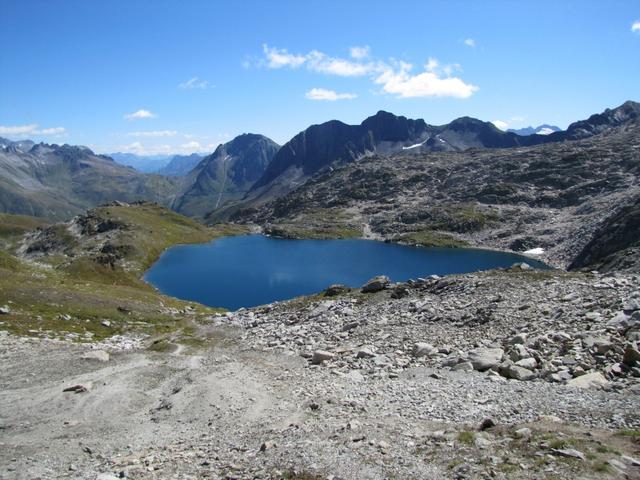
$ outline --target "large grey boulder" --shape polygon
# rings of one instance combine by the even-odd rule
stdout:
[[[510,379],[522,381],[530,380],[536,377],[535,373],[528,369],[517,365],[510,364],[500,368],[500,374],[505,377]]]
[[[432,345],[427,343],[421,342],[414,344],[412,352],[413,356],[416,357],[432,356],[438,354],[438,349]]]
[[[572,379],[567,382],[567,385],[571,387],[584,389],[595,388],[599,388],[605,386],[609,383],[603,375],[599,372],[594,372],[592,373],[586,374]]]
[[[500,348],[477,348],[469,352],[468,356],[468,360],[473,366],[474,370],[485,371],[490,369],[501,363],[504,354],[504,350]]]
[[[389,286],[390,282],[389,277],[382,275],[373,278],[368,281],[362,288],[362,293],[372,293],[377,292],[383,290]]]
[[[317,365],[321,364],[325,361],[333,359],[335,356],[335,354],[327,351],[320,350],[316,350],[313,354],[311,361],[312,364]]]

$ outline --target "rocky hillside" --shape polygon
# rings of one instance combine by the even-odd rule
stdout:
[[[230,200],[236,200],[242,197],[262,175],[280,147],[271,140],[261,135],[251,134],[243,134],[224,144],[219,146],[214,153],[201,160],[198,164],[184,179],[181,191],[171,207],[175,210],[188,216],[202,217],[207,213],[217,209]]]
[[[98,204],[116,200],[130,202],[138,200],[146,200],[167,203],[177,189],[177,181],[165,177],[141,174],[132,169],[118,164],[108,157],[95,154],[86,147],[63,145],[34,144],[30,142],[4,142],[0,149],[0,212],[37,216],[56,220],[68,218]]]
[[[590,117],[589,119],[571,124],[567,130],[543,135],[535,134],[524,136],[511,132],[502,132],[491,123],[468,117],[459,118],[446,125],[438,126],[429,125],[423,120],[412,120],[381,111],[365,120],[359,125],[348,125],[338,121],[332,121],[310,127],[296,136],[279,151],[260,179],[255,184],[244,201],[245,205],[258,204],[282,195],[301,185],[314,174],[331,166],[335,167],[372,154],[387,155],[396,153],[413,154],[432,152],[462,151],[474,148],[504,148],[535,145],[589,137],[637,118],[640,114],[640,103],[627,102],[621,106]]]
[[[627,249],[630,254],[638,244],[637,203],[640,196],[640,123],[631,116],[625,123],[583,140],[547,143],[539,146],[502,149],[477,149],[461,152],[366,157],[331,171],[321,172],[297,190],[258,209],[248,209],[236,215],[237,220],[261,224],[267,231],[286,236],[304,236],[305,231],[321,231],[329,226],[357,230],[369,236],[428,245],[440,245],[462,241],[470,245],[525,251],[533,249],[544,249],[543,259],[559,266],[583,267],[604,261],[606,265],[626,265],[630,268],[638,268],[637,255],[618,262],[610,256]],[[603,130],[600,115],[570,129],[571,135],[582,136],[585,132]]]

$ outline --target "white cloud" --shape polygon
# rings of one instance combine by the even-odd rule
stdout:
[[[203,80],[196,76],[197,77],[193,77],[185,82],[178,84],[178,88],[183,90],[198,89],[203,89],[212,88],[215,86],[210,84],[208,80]]]
[[[178,133],[177,131],[169,130],[165,130],[163,131],[144,131],[130,132],[126,134],[126,136],[133,137],[148,137],[152,138],[165,137],[175,137]]]
[[[476,44],[475,40],[471,38],[468,38],[463,41],[464,45],[469,46],[467,47],[472,47],[472,48],[476,46]]]
[[[28,124],[30,125],[14,126],[0,126],[0,135],[15,136],[27,136],[31,135],[46,136],[60,136],[66,134],[66,129],[63,127],[53,127],[41,129],[39,128],[38,124]]]
[[[334,101],[344,99],[353,99],[357,97],[357,94],[345,93],[338,93],[334,91],[321,88],[313,88],[305,94],[306,98],[312,100]]]
[[[632,24],[631,29],[632,32],[636,32],[640,33],[640,20],[636,21]]]
[[[128,120],[142,119],[151,118],[155,118],[156,116],[157,115],[153,113],[148,110],[142,109],[141,109],[137,111],[129,114],[124,114],[124,118]]]
[[[509,126],[508,122],[499,120],[495,120],[491,122],[491,123],[499,129],[503,131],[505,131],[507,130]]]
[[[263,49],[267,62],[267,66],[274,69],[285,67],[297,68],[306,61],[306,57],[299,55],[290,55],[286,49],[282,49],[272,48],[265,44],[264,43]]]
[[[184,154],[212,152],[218,144],[209,144],[203,145],[196,141],[189,142],[178,145],[161,144],[151,145],[146,145],[138,141],[126,145],[97,149],[106,153],[113,152],[131,153],[142,156],[155,155],[163,155]]]
[[[441,64],[436,58],[429,58],[423,72],[412,74],[413,66],[409,63],[392,60],[388,62],[369,60],[364,61],[364,53],[368,59],[370,52],[368,47],[352,47],[350,53],[355,60],[333,57],[329,56],[322,52],[314,50],[304,55],[290,53],[285,49],[280,49],[263,45],[265,58],[261,64],[271,68],[298,68],[302,66],[313,72],[346,77],[369,76],[374,83],[382,86],[382,93],[392,94],[399,98],[430,97],[445,97],[468,98],[480,88],[466,82],[452,74],[461,70],[460,64]],[[339,95],[354,95],[352,94],[338,94],[329,90],[314,89],[307,93],[307,98],[329,100],[354,97],[339,97]]]
[[[368,46],[356,46],[350,48],[350,54],[352,58],[359,60],[363,59],[368,57],[370,53],[370,47]]]
[[[437,60],[430,59],[423,72],[416,75],[411,75],[412,65],[401,61],[396,68],[388,67],[374,79],[375,84],[381,84],[384,92],[396,95],[399,98],[432,97],[445,97],[468,98],[480,88],[466,83],[458,77],[444,76],[438,73],[439,67]]]
[[[277,69],[285,67],[296,68],[306,65],[309,70],[320,73],[341,76],[361,76],[371,72],[373,64],[357,62],[345,59],[331,57],[319,51],[314,50],[305,55],[296,54],[298,55],[291,54],[285,49],[280,49],[266,45],[263,46],[267,68]]]
[[[15,126],[0,126],[0,135],[16,135],[31,134],[37,129],[38,125],[36,124],[29,124],[31,125]]]

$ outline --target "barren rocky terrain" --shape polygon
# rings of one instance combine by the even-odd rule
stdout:
[[[0,378],[0,477],[5,478],[560,478],[640,478],[638,394],[640,390],[640,278],[636,275],[605,275],[531,271],[518,265],[510,270],[419,280],[393,286],[380,278],[363,291],[335,287],[317,296],[224,314],[192,315],[200,342],[194,344],[142,336],[82,344],[50,339],[46,331],[31,339],[3,333],[0,340],[3,369]]]

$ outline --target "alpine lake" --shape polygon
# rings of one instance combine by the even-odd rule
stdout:
[[[376,275],[386,275],[393,281],[405,281],[434,275],[444,275],[510,267],[515,263],[524,262],[535,268],[549,268],[540,261],[513,253],[469,248],[426,248],[360,239],[326,240],[294,240],[274,238],[261,235],[249,235],[223,238],[205,244],[179,245],[166,250],[144,276],[145,280],[164,294],[212,306],[235,310],[242,307],[250,307],[317,293],[334,284],[342,284],[352,287],[359,287]]]

